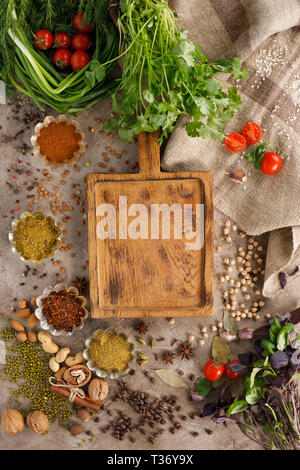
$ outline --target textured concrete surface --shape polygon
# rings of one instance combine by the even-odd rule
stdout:
[[[85,191],[84,177],[90,172],[109,171],[111,167],[120,172],[128,171],[137,159],[137,148],[136,144],[124,145],[117,136],[108,136],[100,133],[101,125],[94,119],[109,117],[110,111],[107,101],[89,111],[82,113],[79,118],[80,128],[86,135],[87,144],[91,147],[77,165],[77,169],[71,166],[69,175],[65,178],[66,184],[60,184],[65,168],[53,171],[31,155],[30,142],[34,124],[42,119],[37,115],[33,122],[24,125],[24,111],[36,113],[36,109],[28,104],[22,104],[19,113],[13,112],[13,104],[0,105],[0,147],[1,151],[0,192],[0,215],[1,219],[0,250],[1,261],[0,270],[0,309],[7,315],[11,315],[11,308],[16,306],[16,299],[24,298],[29,300],[32,296],[40,294],[46,285],[54,285],[60,276],[69,286],[77,275],[88,277],[88,270],[81,267],[88,258],[87,235],[87,224],[81,226],[80,221],[85,219],[85,211],[79,212],[80,206],[75,206],[71,195],[75,190],[70,186],[75,183],[83,196]],[[13,438],[0,429],[0,449],[190,449],[257,449],[256,445],[245,437],[233,423],[227,427],[197,418],[185,421],[182,428],[173,435],[166,431],[152,446],[137,430],[134,435],[137,441],[133,444],[127,438],[121,442],[116,441],[109,432],[104,434],[100,431],[111,419],[106,410],[100,413],[101,423],[89,422],[84,427],[95,434],[95,442],[91,443],[88,436],[82,435],[75,438],[65,429],[53,423],[47,436],[36,435],[28,429]],[[59,222],[67,215],[71,215],[69,221],[63,224],[63,229],[67,229],[66,242],[74,247],[66,252],[57,252],[54,259],[63,261],[59,266],[53,266],[50,260],[36,266],[30,265],[31,271],[24,277],[25,264],[11,251],[7,236],[13,217],[28,209],[28,196],[37,194],[37,188],[28,189],[36,181],[41,182],[43,169],[48,169],[53,180],[44,186],[51,192],[57,184],[62,195],[61,201],[74,206],[74,210],[54,218]],[[189,374],[201,375],[204,363],[209,359],[212,336],[210,327],[222,318],[223,306],[221,294],[225,287],[216,281],[215,290],[215,317],[203,319],[179,319],[171,326],[165,318],[148,321],[149,333],[145,338],[165,336],[165,341],[157,343],[153,352],[138,344],[137,350],[144,351],[149,357],[149,362],[145,367],[153,377],[152,369],[170,367],[184,371],[183,378],[190,387]],[[136,375],[126,377],[126,382],[135,390],[146,390],[156,396],[174,393],[178,396],[183,414],[199,411],[199,404],[189,401],[185,390],[168,387],[157,378],[153,385],[143,374],[144,369],[135,364]],[[127,333],[132,339],[136,334],[133,320],[111,320],[107,321],[88,319],[83,330],[70,338],[58,337],[57,344],[70,346],[72,354],[82,349],[86,337],[97,328],[113,326]],[[176,349],[169,346],[173,338],[186,342],[190,334],[195,336],[196,355],[189,361],[182,361],[177,356],[173,366],[165,366],[160,357],[164,349]],[[215,243],[222,245],[222,252],[215,257],[215,276],[223,272],[222,262],[223,256],[235,256],[237,246],[244,243],[235,232],[232,245],[227,245],[222,238],[222,227],[225,219],[223,215],[216,211]],[[106,401],[106,406],[115,416],[118,409],[124,409],[136,422],[140,416],[123,406],[121,402],[111,403],[112,392]],[[0,382],[0,414],[7,406],[10,384]],[[34,209],[42,208],[45,214],[50,214],[49,198],[38,201]],[[200,348],[196,342],[201,338],[200,328],[207,325],[209,336]],[[108,145],[117,154],[126,149],[127,154],[118,159],[114,155],[102,156]],[[105,169],[97,165],[107,156],[109,160]],[[254,321],[248,319],[241,322],[243,326],[253,325]],[[246,347],[237,343],[232,348],[234,352]],[[111,379],[110,388],[116,391],[116,384]],[[159,360],[155,361],[152,352],[159,353]],[[200,433],[198,437],[190,436],[193,431]],[[232,276],[237,279],[238,275],[234,268]],[[212,434],[208,435],[204,428],[212,430]],[[35,266],[37,270],[35,276],[32,270]],[[64,274],[60,270],[61,266],[65,268]],[[74,234],[80,230],[80,237]]]

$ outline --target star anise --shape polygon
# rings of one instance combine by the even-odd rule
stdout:
[[[76,277],[76,279],[72,281],[72,285],[78,290],[79,294],[83,294],[87,289],[88,285],[88,283],[85,278],[82,278]]]
[[[193,354],[193,348],[191,347],[191,343],[182,343],[179,347],[178,354],[181,355],[181,360],[185,358],[189,360],[190,358]]]
[[[139,333],[140,334],[145,335],[147,332],[149,327],[148,326],[148,325],[143,322],[141,322],[137,324],[136,329]]]
[[[163,359],[166,364],[173,364],[173,361],[175,357],[175,354],[170,351],[164,351],[163,355]]]

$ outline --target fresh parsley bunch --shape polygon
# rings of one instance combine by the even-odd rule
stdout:
[[[160,130],[161,140],[172,132],[179,116],[184,115],[191,116],[186,125],[187,134],[194,137],[224,139],[224,123],[230,120],[242,102],[236,87],[227,85],[218,74],[233,74],[234,79],[245,79],[248,70],[241,70],[242,59],[236,58],[231,60],[220,59],[210,64],[198,45],[188,39],[187,32],[177,27],[175,14],[163,0],[120,0],[118,24],[122,38],[121,51],[123,62],[123,70],[119,85],[113,96],[113,106],[118,115],[107,122],[106,129],[117,129],[122,139],[128,142],[141,131],[152,132]]]

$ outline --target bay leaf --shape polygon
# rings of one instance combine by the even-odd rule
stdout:
[[[181,388],[185,387],[187,386],[178,373],[171,369],[159,369],[154,371],[163,382],[172,387]]]
[[[229,312],[225,311],[224,310],[223,317],[223,324],[224,330],[228,331],[236,335],[237,337],[239,330],[238,325],[236,321],[231,315]]]
[[[212,347],[212,357],[217,361],[225,365],[227,363],[231,361],[231,352],[230,348],[228,344],[224,342],[220,336],[216,336],[213,338]]]

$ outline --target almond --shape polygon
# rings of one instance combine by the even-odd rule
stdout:
[[[33,296],[30,302],[32,306],[36,306],[36,302],[37,296]]]
[[[16,318],[25,318],[29,316],[31,312],[30,309],[31,308],[23,308],[16,313]]]
[[[25,331],[25,329],[23,325],[18,321],[16,320],[12,320],[11,322],[11,326],[14,330],[19,332],[24,331]]]
[[[38,322],[38,320],[33,312],[27,319],[27,323],[29,328],[34,328]]]
[[[21,331],[17,333],[16,337],[19,342],[26,342],[28,338],[26,333],[25,331]]]
[[[37,340],[37,336],[36,332],[31,330],[31,331],[28,332],[28,340],[31,342],[36,342]]]
[[[18,305],[20,309],[22,309],[26,308],[27,304],[27,301],[25,299],[21,299],[18,301]]]

